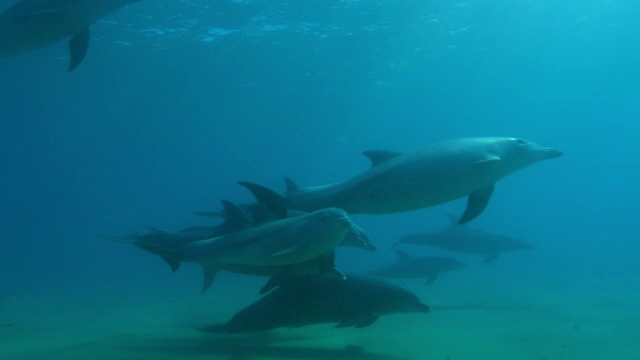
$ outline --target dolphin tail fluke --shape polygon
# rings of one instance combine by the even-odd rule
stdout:
[[[280,218],[286,218],[287,214],[287,208],[290,207],[289,201],[285,198],[272,190],[257,184],[249,182],[239,181],[238,184],[247,188],[252,193],[259,203],[263,204],[267,209]]]
[[[86,55],[88,48],[90,37],[90,32],[89,28],[85,28],[87,29],[82,30],[77,33],[69,40],[70,60],[68,71],[72,71],[82,62]]]
[[[458,222],[460,224],[464,224],[474,219],[482,213],[487,206],[493,192],[494,188],[494,183],[486,187],[469,194],[468,199],[466,210]]]
[[[172,271],[175,272],[179,269],[180,265],[180,261],[175,255],[174,251],[164,248],[155,244],[142,241],[135,235],[120,237],[108,237],[100,235],[96,235],[99,237],[107,240],[124,243],[129,243],[134,245],[142,249],[151,253],[159,256],[168,263]]]

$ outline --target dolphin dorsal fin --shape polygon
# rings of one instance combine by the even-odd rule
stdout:
[[[398,257],[398,261],[403,261],[407,260],[412,257],[407,253],[403,251],[398,249],[394,249]]]
[[[370,159],[372,168],[377,166],[398,156],[402,155],[401,153],[389,151],[381,150],[374,150],[370,151],[366,151],[362,153],[365,156]]]
[[[297,191],[299,190],[299,187],[294,181],[287,177],[284,177],[284,179],[286,186],[286,194]]]
[[[278,217],[282,219],[287,217],[287,210],[289,203],[286,198],[271,190],[263,186],[250,182],[238,181],[238,184],[245,187],[253,194],[257,201],[266,207],[270,211]]]
[[[247,228],[251,226],[252,224],[251,220],[247,216],[242,209],[235,204],[227,200],[223,199],[221,202],[224,208],[225,220],[223,225],[226,231],[232,232],[242,230]]]

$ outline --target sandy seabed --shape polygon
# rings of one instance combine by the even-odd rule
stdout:
[[[294,329],[280,329],[268,332],[227,335],[198,332],[195,328],[228,319],[233,313],[246,304],[249,300],[215,295],[170,298],[136,299],[115,304],[93,303],[86,305],[80,300],[58,296],[33,298],[19,297],[0,300],[0,359],[28,360],[33,359],[152,359],[156,360],[169,359],[360,359],[375,360],[412,359],[463,360],[490,359],[494,360],[615,359],[640,360],[640,311],[635,297],[616,296],[614,300],[587,300],[578,294],[567,294],[539,296],[534,301],[486,302],[478,305],[460,300],[457,305],[438,306],[431,303],[433,310],[430,314],[398,314],[382,317],[370,327],[337,329],[331,324],[323,324]]]

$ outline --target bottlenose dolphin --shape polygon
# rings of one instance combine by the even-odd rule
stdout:
[[[283,283],[275,290],[236,313],[227,323],[210,326],[200,330],[208,332],[237,332],[264,331],[284,327],[295,328],[307,325],[325,323],[338,323],[336,327],[354,327],[359,328],[371,325],[382,315],[411,312],[429,312],[429,307],[421,302],[415,294],[397,285],[376,278],[359,275],[347,274],[346,279],[338,279],[331,277],[319,277],[288,281]]]
[[[389,151],[368,151],[363,153],[372,161],[372,167],[359,175],[334,184],[308,188],[299,188],[291,179],[286,179],[287,193],[283,196],[257,184],[243,182],[261,202],[279,207],[309,211],[330,207],[338,207],[349,213],[377,214],[407,211],[436,205],[468,196],[467,207],[459,223],[465,223],[477,217],[486,207],[497,181],[510,174],[540,161],[562,156],[560,149],[545,148],[523,139],[500,137],[464,138],[433,144],[423,149],[403,154]]]
[[[90,38],[90,26],[104,16],[128,4],[140,0],[21,0],[0,16],[0,58],[15,55],[56,43],[66,38],[70,38],[69,43],[70,56],[69,71],[75,69],[82,61],[86,54]]]
[[[402,278],[406,279],[427,277],[426,285],[433,283],[438,277],[442,273],[466,267],[467,264],[451,258],[431,256],[417,257],[413,257],[402,251],[395,249],[399,259],[394,263],[386,267],[370,271],[369,274],[375,276],[386,278]]]
[[[279,219],[298,216],[306,214],[306,212],[296,210],[278,209],[275,213],[267,207],[260,203],[251,203],[249,204],[239,204],[237,205],[250,220],[253,225],[258,225]],[[360,248],[372,251],[376,251],[376,247],[371,243],[367,234],[357,224],[352,223],[349,231],[339,246],[346,246]],[[184,234],[202,234],[205,238],[209,238],[221,235],[218,231],[218,226],[201,226],[184,229],[179,233]],[[227,209],[217,212],[196,212],[193,214],[209,217],[221,217],[226,219],[229,217]]]
[[[252,226],[248,218],[244,217],[245,223],[240,230],[209,239],[192,242],[177,248],[168,248],[158,247],[153,251],[164,258],[170,265],[172,269],[177,270],[181,261],[195,263],[207,266],[238,265],[245,266],[279,266],[300,263],[330,252],[340,243],[349,230],[351,223],[347,215],[343,210],[335,208],[328,208],[301,216],[274,221],[256,226]],[[240,209],[230,202],[223,200],[224,207],[242,213]]]
[[[480,255],[484,256],[484,264],[493,261],[503,252],[525,250],[532,250],[534,247],[518,239],[509,236],[460,225],[454,224],[451,226],[439,231],[427,233],[416,233],[404,235],[396,244],[411,244],[436,247],[452,251]]]

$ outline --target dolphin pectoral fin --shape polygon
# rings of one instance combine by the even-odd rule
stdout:
[[[298,251],[304,247],[306,242],[304,241],[300,243],[280,251],[274,253],[269,256],[274,257],[275,257],[287,255],[292,254]]]
[[[490,170],[491,167],[498,163],[502,160],[501,158],[496,156],[493,156],[476,162],[472,165],[475,170],[481,171]]]
[[[257,184],[249,182],[239,181],[238,184],[247,188],[252,193],[259,203],[263,204],[266,208],[278,217],[282,219],[287,217],[287,208],[290,207],[289,201],[285,198],[277,193],[267,188]]]
[[[164,260],[168,263],[172,271],[172,272],[176,272],[180,267],[180,262],[177,258],[166,255],[156,254],[158,255]]]
[[[373,316],[370,314],[357,314],[357,315],[344,320],[335,326],[337,328],[342,328],[349,327],[362,328],[368,326],[374,323],[378,318],[377,316]]]
[[[259,290],[259,294],[263,295],[264,294],[270,291],[276,287],[279,286],[283,279],[282,276],[278,275],[273,275],[275,276],[270,277],[266,284]]]
[[[487,254],[484,259],[483,262],[484,264],[492,262],[496,260],[499,255],[499,253],[494,253],[496,254]]]
[[[203,293],[207,291],[210,288],[214,281],[218,271],[218,269],[211,267],[203,266],[203,284],[202,291]]]
[[[86,55],[89,43],[90,36],[90,32],[89,27],[76,33],[69,41],[70,57],[70,61],[68,71],[72,71],[82,62]]]
[[[431,284],[436,281],[437,277],[438,279],[438,274],[436,273],[432,274],[430,274],[427,279],[427,280],[424,285],[426,286],[427,285]]]
[[[332,251],[326,254],[321,255],[316,258],[318,265],[318,275],[320,276],[326,273],[330,272],[334,270],[338,272],[335,268],[335,251]]]
[[[338,280],[346,280],[347,278],[346,274],[345,274],[337,269],[335,268],[334,268],[323,274],[322,275],[327,277],[330,278]]]
[[[402,155],[402,153],[380,150],[373,150],[371,151],[366,151],[362,153],[365,156],[371,161],[371,168],[375,167],[396,157]]]
[[[493,192],[494,188],[494,183],[486,187],[469,194],[466,209],[464,213],[457,223],[462,224],[469,222],[474,219],[482,213],[487,206]]]

